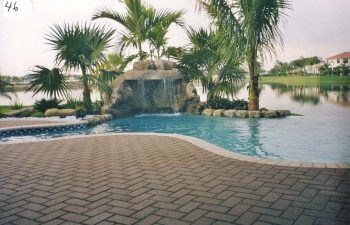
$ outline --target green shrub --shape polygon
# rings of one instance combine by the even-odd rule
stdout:
[[[244,99],[240,100],[239,99],[230,101],[232,100],[230,100],[225,98],[214,98],[209,100],[208,99],[207,106],[213,109],[228,109],[243,110],[247,110],[248,108],[248,102],[245,100]]]
[[[41,112],[38,111],[33,113],[30,115],[33,117],[44,117],[45,116],[43,112]]]
[[[20,113],[17,117],[28,117],[32,116],[32,112],[28,111],[24,111]]]
[[[63,105],[64,108],[71,109],[76,109],[78,107],[82,107],[83,105],[83,101],[76,99],[68,99],[66,104]]]
[[[61,108],[60,106],[61,100],[53,99],[48,100],[44,99],[39,100],[41,101],[36,101],[34,107],[34,109],[40,112],[46,113],[45,112],[46,110],[52,108]]]
[[[83,118],[82,119],[86,116],[86,110],[82,107],[77,107],[76,109],[75,116],[77,119],[79,118]]]
[[[101,110],[104,104],[104,102],[102,101],[98,101],[98,100],[92,103],[92,109],[91,113],[94,114],[101,114]]]

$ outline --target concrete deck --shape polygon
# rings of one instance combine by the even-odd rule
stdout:
[[[3,120],[5,121],[0,121],[0,129],[5,128],[10,128],[27,126],[40,125],[54,124],[63,123],[62,121],[58,121],[40,120]]]
[[[182,139],[172,137],[149,135],[110,135],[108,136],[89,136],[70,139],[65,138],[34,142],[0,145],[0,224],[164,224],[168,225],[187,224],[226,224],[261,225],[265,224],[302,225],[315,224],[319,225],[342,224],[349,224],[350,170],[339,168],[327,169],[272,165],[238,160],[213,153]]]

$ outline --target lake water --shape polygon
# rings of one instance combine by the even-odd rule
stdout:
[[[296,85],[272,84],[261,84],[260,101],[260,107],[264,107],[268,109],[289,109],[293,112],[307,116],[346,117],[350,117],[350,85],[324,85],[318,86]],[[27,92],[23,91],[17,91],[11,100],[0,96],[0,105],[12,105],[16,102],[25,105],[33,105],[35,101],[48,97],[40,93],[34,96],[32,91]],[[247,99],[248,95],[246,86],[243,86],[236,91],[236,97],[240,99]],[[82,90],[78,89],[74,89],[69,94],[72,99],[82,99]],[[100,99],[100,95],[98,91],[94,89],[91,96],[93,101]],[[197,87],[198,93],[201,97],[202,102],[206,100],[206,96],[202,92],[200,87]]]

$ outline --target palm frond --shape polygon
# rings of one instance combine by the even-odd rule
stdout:
[[[57,68],[49,69],[43,66],[39,66],[37,65],[30,76],[30,80],[31,80],[27,89],[27,91],[32,90],[33,90],[33,96],[40,92],[44,92],[42,93],[49,95],[52,99],[52,97],[56,98],[60,96],[62,97],[66,97],[67,95],[67,91],[70,90],[70,86],[68,82],[67,83],[66,78],[62,73],[61,69]]]

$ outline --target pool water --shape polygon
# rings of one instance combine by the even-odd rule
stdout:
[[[11,137],[6,140],[8,141],[28,139],[37,139],[68,136],[82,134],[96,134],[130,132],[149,132],[182,134],[199,138],[236,153],[263,158],[276,159],[281,159],[302,162],[350,162],[350,120],[339,117],[322,117],[300,116],[291,116],[286,118],[274,119],[242,119],[234,118],[194,116],[176,114],[166,115],[145,115],[114,120],[105,123],[91,128],[84,128],[79,130],[51,133],[31,136]]]

